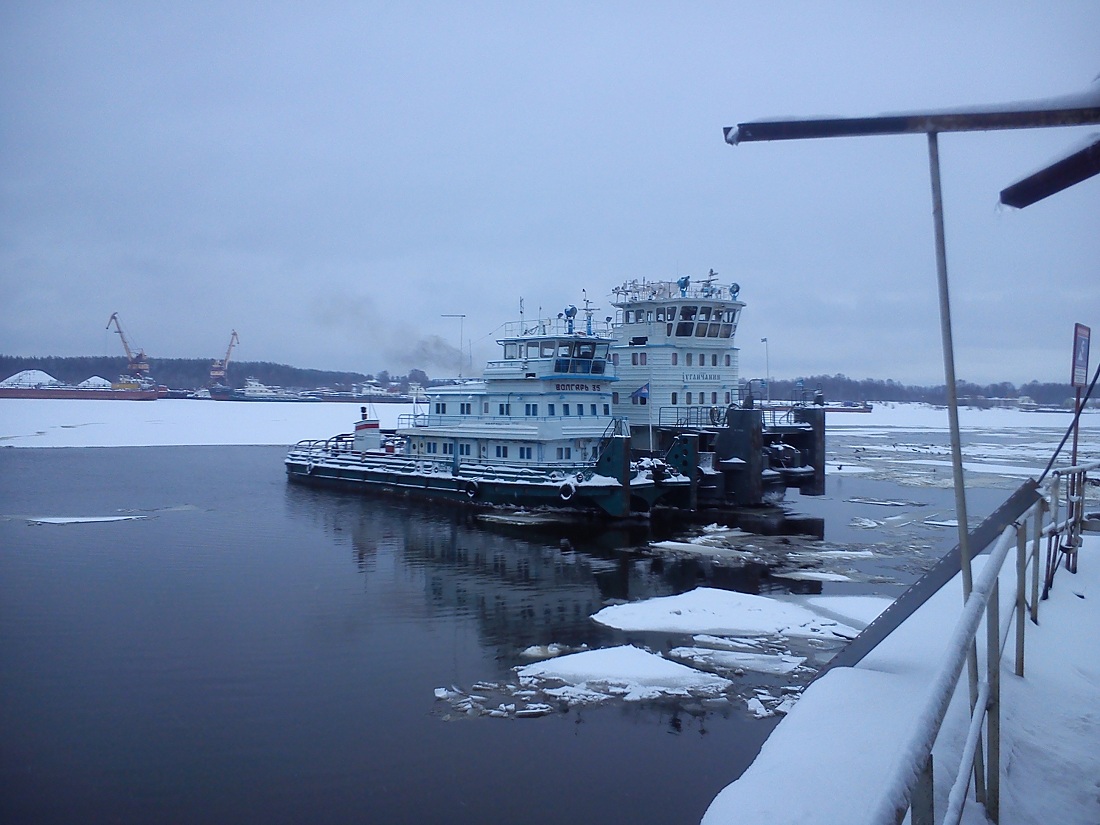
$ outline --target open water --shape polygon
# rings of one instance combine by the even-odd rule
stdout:
[[[697,822],[716,793],[747,766],[776,721],[752,719],[743,704],[607,703],[531,719],[466,718],[433,695],[436,688],[510,679],[529,645],[609,646],[631,640],[588,619],[609,601],[679,593],[702,584],[750,591],[840,592],[837,585],[772,578],[766,566],[737,570],[688,558],[666,558],[645,550],[650,531],[524,530],[482,524],[469,512],[392,499],[316,491],[285,483],[282,448],[262,447],[0,449],[0,821],[7,823],[314,822],[318,823]],[[881,543],[879,560],[853,567],[850,591],[896,595],[954,534],[917,524],[873,536],[850,526],[856,496],[924,496],[920,508],[950,507],[950,490],[912,490],[847,477],[826,499],[795,501],[826,518],[826,537]],[[43,525],[42,517],[141,516],[127,521]],[[993,490],[971,513],[987,512],[1007,495]]]

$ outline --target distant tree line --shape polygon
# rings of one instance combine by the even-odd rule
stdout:
[[[810,393],[820,388],[827,401],[884,402],[920,402],[938,405],[946,404],[946,388],[943,384],[929,387],[902,384],[889,379],[853,379],[841,374],[831,376],[819,375],[790,380],[772,379],[770,397],[774,400],[797,399],[800,381],[802,391]],[[972,406],[993,406],[996,402],[991,399],[1013,399],[1027,396],[1042,406],[1072,406],[1075,392],[1069,384],[1030,382],[1018,387],[1008,382],[981,385],[960,380],[956,386],[960,402]],[[760,394],[762,388],[754,387],[754,393]]]
[[[854,379],[839,374],[810,376],[797,379],[772,379],[770,396],[774,400],[787,400],[798,396],[800,380],[803,392],[822,391],[827,401],[946,403],[946,394],[944,385],[928,387],[901,384],[890,379]],[[231,361],[226,372],[229,386],[241,387],[250,376],[267,385],[298,389],[334,388],[345,389],[356,383],[376,380],[384,387],[395,387],[404,393],[412,382],[427,387],[444,382],[431,380],[423,370],[413,369],[406,375],[393,375],[384,370],[375,375],[361,373],[305,369],[268,362]],[[66,383],[78,383],[94,375],[111,380],[126,372],[127,362],[124,357],[23,357],[0,355],[0,380],[24,370],[41,370]],[[1072,406],[1074,391],[1069,384],[1030,382],[1019,387],[1007,382],[984,385],[961,381],[956,388],[961,401],[976,406],[993,405],[992,399],[1005,399],[1026,396],[1043,406]],[[211,361],[207,359],[149,359],[151,377],[158,383],[177,389],[195,389],[208,386]],[[754,392],[763,396],[764,388],[754,385]]]

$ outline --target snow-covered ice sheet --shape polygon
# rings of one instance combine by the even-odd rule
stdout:
[[[823,617],[802,606],[760,596],[711,588],[697,588],[689,593],[606,607],[592,617],[596,622],[622,630],[733,636],[781,635],[795,637],[831,637],[839,635],[849,637],[856,632],[853,628],[842,626],[835,620]]]
[[[529,687],[539,686],[546,694],[575,701],[599,701],[616,696],[628,701],[637,701],[665,696],[715,696],[733,686],[727,679],[670,661],[631,645],[624,645],[607,649],[585,651],[521,667],[516,671],[522,684]],[[548,684],[561,683],[560,688]]]

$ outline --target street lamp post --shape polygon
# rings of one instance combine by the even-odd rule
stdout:
[[[460,322],[459,363],[458,378],[462,379],[463,365],[464,360],[463,351],[463,343],[464,339],[463,334],[463,329],[465,314],[442,314],[441,317],[448,318],[458,318]]]
[[[768,338],[766,337],[761,338],[761,342],[765,344],[766,366],[766,399],[770,404],[770,362],[768,346]]]

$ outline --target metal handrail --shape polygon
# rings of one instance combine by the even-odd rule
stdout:
[[[1046,595],[1059,559],[1051,563],[1054,545],[1066,559],[1067,566],[1074,572],[1084,514],[1083,492],[1090,472],[1100,471],[1100,460],[1056,471],[1044,487],[1044,496],[1001,532],[990,550],[989,557],[968,598],[947,646],[947,654],[933,682],[935,688],[920,711],[916,730],[901,752],[915,755],[898,768],[906,778],[904,800],[884,800],[874,819],[879,822],[901,822],[909,810],[914,825],[934,822],[932,750],[984,615],[986,627],[986,679],[977,685],[977,697],[957,773],[952,784],[942,822],[946,825],[956,825],[961,819],[971,780],[975,780],[977,795],[991,821],[999,820],[1000,758],[1000,671],[1004,648],[1014,623],[1016,628],[1015,674],[1024,676],[1025,613],[1030,600],[1030,620],[1038,622],[1038,585],[1040,546],[1045,537],[1048,547]],[[1013,599],[1015,609],[1000,621],[1000,578],[1004,564],[1014,546],[1016,550],[1016,577]],[[1061,480],[1066,478],[1066,519],[1060,520]],[[983,727],[985,732],[984,776],[977,774]],[[1028,600],[1027,569],[1030,564],[1032,577]]]

